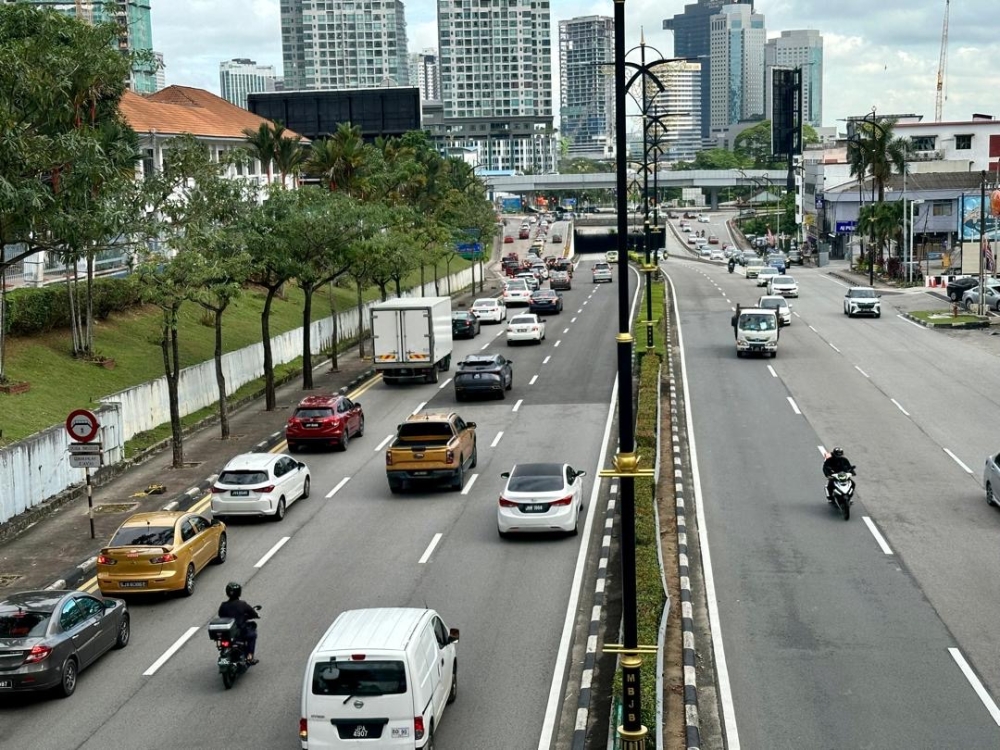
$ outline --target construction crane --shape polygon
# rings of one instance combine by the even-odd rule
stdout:
[[[936,81],[935,122],[941,122],[943,114],[943,105],[945,98],[944,86],[947,60],[947,51],[949,22],[950,0],[946,0],[942,32],[941,44],[939,62]]]

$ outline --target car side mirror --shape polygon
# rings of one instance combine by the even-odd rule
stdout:
[[[467,422],[466,424],[468,428],[474,429],[478,426],[476,422]]]
[[[305,462],[297,462],[297,465],[299,469],[305,469],[306,467],[307,466],[303,463]]]
[[[355,410],[356,409],[360,409],[361,407],[361,406],[360,402],[354,401],[356,402],[353,402]]]
[[[877,298],[879,298],[880,299],[882,295],[880,294],[878,294],[877,296],[876,294]]]
[[[222,521],[218,518],[213,518],[211,522],[212,527],[213,526],[218,526],[222,524]]]
[[[455,628],[451,628],[449,631],[448,643],[455,643],[459,642],[460,637],[460,633],[459,629]]]
[[[576,477],[580,477],[588,475],[586,474],[588,473],[584,470],[574,471]]]
[[[509,478],[510,476],[510,472],[504,472],[499,475],[503,478]]]
[[[104,599],[102,603],[105,610],[110,610],[115,608],[116,604],[115,600],[111,599]]]

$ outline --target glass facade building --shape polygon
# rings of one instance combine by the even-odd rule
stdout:
[[[765,111],[764,83],[765,79],[764,53],[766,34],[763,14],[754,13],[751,5],[726,5],[710,21],[711,70],[710,77],[710,130],[722,130],[735,123],[763,118]]]
[[[603,159],[611,158],[614,153],[614,77],[613,65],[614,29],[612,17],[586,16],[559,21],[560,114],[562,137],[568,140],[568,152],[571,157]]]
[[[765,116],[770,118],[772,93],[770,70],[774,68],[802,68],[802,121],[816,127],[822,127],[823,67],[823,38],[818,30],[790,30],[781,32],[781,36],[768,40],[765,49],[765,63],[767,74],[766,103]]]

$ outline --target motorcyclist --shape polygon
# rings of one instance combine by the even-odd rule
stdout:
[[[829,502],[833,503],[833,489],[834,481],[833,476],[838,473],[845,472],[854,473],[855,468],[846,457],[842,448],[836,446],[826,458],[823,465],[823,471],[828,480],[826,493]]]
[[[241,639],[246,645],[247,664],[253,665],[259,663],[255,656],[255,650],[257,637],[256,624],[249,621],[260,618],[258,612],[246,602],[241,600],[242,586],[235,582],[229,582],[226,587],[227,600],[219,606],[218,617],[232,618],[236,620],[236,625],[239,630]]]
[[[736,262],[735,255],[731,255],[729,259],[728,264],[728,269],[729,273],[733,273],[735,268]]]

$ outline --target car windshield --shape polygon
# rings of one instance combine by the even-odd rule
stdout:
[[[312,693],[318,695],[369,696],[406,693],[407,689],[405,669],[402,661],[332,661],[315,663],[312,682]]]
[[[301,408],[296,410],[295,414],[295,418],[302,419],[314,419],[325,418],[333,416],[333,412],[332,408]]]
[[[772,299],[761,299],[758,306],[767,309],[780,309],[786,305],[783,299],[770,298]]]
[[[475,308],[491,308],[496,306],[496,301],[491,299],[492,300],[476,300],[473,306]]]
[[[232,485],[252,485],[264,483],[268,480],[268,476],[267,472],[258,470],[224,470],[218,479],[218,483]]]
[[[874,290],[870,289],[854,289],[849,292],[849,296],[853,298],[875,298],[876,294]]]
[[[45,633],[51,613],[18,609],[13,611],[0,612],[0,639],[20,639],[42,637]]]
[[[463,311],[454,311],[452,315],[453,320],[468,320],[470,313]]]
[[[528,316],[522,315],[513,317],[510,321],[510,325],[531,325],[537,323],[537,318],[534,316]]]
[[[109,547],[144,546],[172,546],[174,539],[174,526],[127,526],[119,529],[109,544]]]
[[[795,283],[793,277],[783,276],[779,276],[774,279],[772,283],[780,285],[782,284],[786,284],[790,285]]]
[[[765,331],[776,330],[775,319],[773,315],[757,314],[741,314],[739,321],[739,325],[740,329],[751,331]]]

